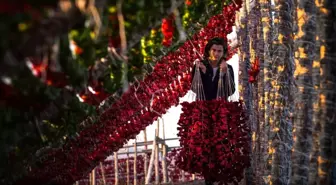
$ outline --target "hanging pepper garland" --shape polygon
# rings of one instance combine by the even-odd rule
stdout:
[[[248,134],[250,131],[245,113],[242,107],[242,102],[224,102],[221,100],[214,100],[210,101],[198,101],[190,103],[186,102],[182,104],[182,113],[178,122],[179,128],[180,144],[182,148],[177,159],[177,165],[184,170],[193,173],[199,173],[208,179],[226,184],[231,183],[237,184],[243,177],[244,169],[249,166],[249,139]]]
[[[28,67],[31,71],[34,76],[38,78],[44,83],[51,86],[59,88],[62,88],[68,85],[68,80],[66,75],[64,72],[60,72],[52,69],[51,65],[49,65],[49,61],[46,63],[45,63],[41,60],[36,59],[34,58],[30,58],[26,63]]]
[[[163,45],[167,47],[171,46],[173,40],[174,30],[174,16],[173,14],[167,17],[162,20],[161,30],[164,37],[162,43]]]
[[[190,0],[185,0],[185,4],[188,6],[190,6],[192,3],[192,1]]]
[[[178,148],[170,151],[167,155],[166,159],[167,163],[167,167],[170,181],[173,182],[182,182],[180,181],[184,178],[185,181],[189,181],[194,180],[191,173],[184,171],[177,166],[177,160],[180,152],[180,148]],[[195,176],[195,181],[196,179],[199,180],[204,178],[199,174],[194,174]],[[182,174],[183,172],[183,176],[182,178]]]
[[[46,84],[52,86],[59,88],[62,88],[69,84],[66,74],[62,72],[54,71],[52,69],[48,63],[46,63],[46,64],[39,60],[31,58],[27,64],[33,75],[38,78]],[[92,79],[91,75],[90,78],[88,86],[78,94],[78,98],[79,98],[81,102],[83,102],[87,103],[91,105],[97,105],[109,96],[110,94],[106,92],[104,88],[102,83],[97,80],[92,80]],[[74,50],[76,54],[81,54],[77,52],[81,51],[81,49],[75,48]],[[90,75],[92,70],[90,68]]]
[[[249,78],[249,83],[253,83],[257,82],[257,77],[260,71],[260,68],[259,59],[260,58],[256,57],[252,64],[252,65],[248,72]]]
[[[123,94],[120,100],[114,104],[100,116],[99,120],[100,124],[95,124],[79,133],[78,137],[69,140],[62,148],[51,151],[42,157],[40,163],[39,168],[34,168],[30,171],[30,175],[16,184],[39,183],[46,183],[69,184],[81,178],[90,169],[94,168],[98,162],[104,160],[108,155],[122,147],[130,139],[134,138],[137,134],[169,109],[173,105],[177,105],[180,98],[190,89],[191,81],[190,70],[193,64],[192,62],[200,56],[193,50],[203,51],[207,40],[213,37],[224,37],[231,32],[234,21],[235,11],[240,8],[234,3],[224,7],[222,14],[212,17],[208,25],[186,42],[175,52],[170,53],[161,59],[154,68],[153,72],[146,77],[143,81],[130,87],[129,91]]]

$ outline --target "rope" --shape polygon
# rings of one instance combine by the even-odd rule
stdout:
[[[235,79],[231,78],[230,70],[228,69],[227,68],[228,72],[224,74],[222,70],[220,70],[218,85],[217,92],[217,99],[224,99],[226,101],[232,101],[233,97],[229,98],[230,91],[231,93],[233,89],[234,88],[230,85],[233,84],[234,84],[234,80]],[[225,88],[224,85],[223,78],[224,76],[225,84]]]
[[[200,68],[198,64],[196,64],[194,77],[192,83],[192,90],[196,93],[197,97],[196,95],[196,100],[206,100],[204,91],[203,84],[200,71]]]

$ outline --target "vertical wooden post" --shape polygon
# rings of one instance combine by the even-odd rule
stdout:
[[[155,157],[155,184],[159,184],[160,183],[159,170],[159,144],[157,143],[156,142],[155,146],[152,146],[156,148],[155,151],[155,155],[154,153]],[[155,135],[156,140],[159,136],[159,118],[157,121],[157,127]]]
[[[130,176],[129,161],[129,148],[127,148],[127,153],[126,166],[127,180],[126,178],[127,182],[127,185],[130,185]]]
[[[118,156],[117,152],[114,152],[114,164],[115,178],[115,185],[118,185],[119,181],[118,168]]]
[[[88,176],[89,176],[89,185],[92,185],[92,176],[91,171]]]
[[[164,144],[160,145],[162,146],[162,160],[161,158],[162,165],[163,181],[163,183],[167,183],[168,181],[168,173],[166,161],[167,147],[166,143],[165,142],[165,132],[164,121],[162,117],[162,137],[164,141]]]
[[[148,156],[146,152],[144,155],[144,171],[146,177],[148,173]],[[146,151],[148,149],[147,142],[147,137],[146,128],[143,130],[144,134],[144,140],[145,144],[144,147]]]
[[[165,144],[163,145],[162,146],[162,160],[161,158],[162,165],[163,179],[163,183],[167,183],[168,181],[168,173],[166,161],[167,145]]]
[[[94,168],[91,173],[92,179],[92,181],[91,185],[96,185],[96,181],[95,168]]]
[[[150,161],[148,169],[148,172],[146,176],[145,184],[149,184],[150,183],[150,179],[152,174],[154,164],[155,154],[156,147],[155,147],[157,142],[156,139],[156,137],[154,137],[152,150],[151,155]]]
[[[103,184],[104,185],[106,185],[106,179],[105,174],[105,170],[102,162],[100,162],[100,169],[102,174]]]
[[[158,144],[157,144],[153,147],[157,148],[155,150],[155,155],[154,153],[155,157],[155,184],[159,184],[160,183],[160,179],[159,175],[160,177],[159,170],[159,151],[160,149]]]
[[[134,170],[134,176],[133,174],[134,178],[134,185],[137,185],[137,143],[135,142],[137,142],[135,138],[134,147],[134,168],[133,166]]]
[[[162,117],[162,137],[165,141],[165,130],[164,123],[164,119]]]

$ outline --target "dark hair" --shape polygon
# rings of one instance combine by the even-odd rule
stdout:
[[[226,55],[228,48],[226,41],[222,38],[216,37],[209,40],[209,41],[206,45],[204,51],[204,59],[208,59],[210,55],[210,50],[213,45],[222,45],[223,47],[223,57],[226,58]]]

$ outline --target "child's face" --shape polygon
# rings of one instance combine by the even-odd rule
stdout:
[[[223,58],[223,47],[222,45],[218,45],[214,44],[210,49],[209,54],[209,60],[215,61],[219,61],[222,56]]]

